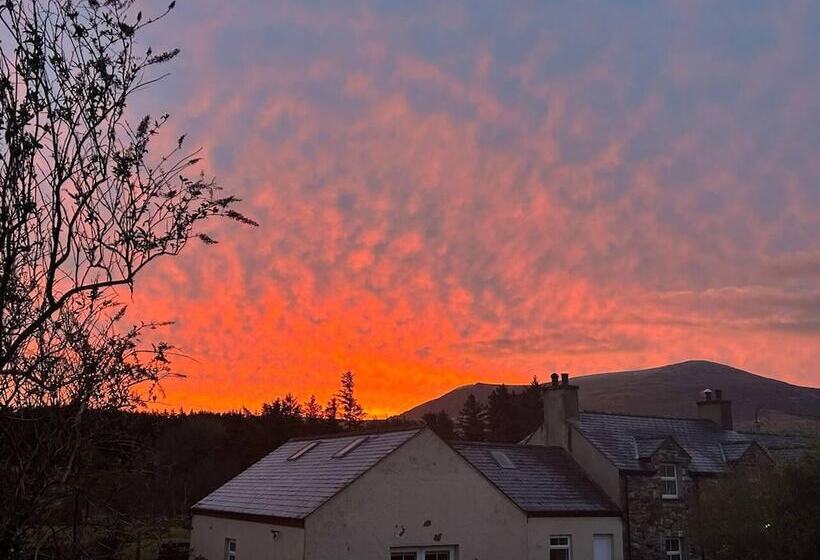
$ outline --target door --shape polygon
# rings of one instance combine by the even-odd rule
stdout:
[[[613,535],[609,534],[596,534],[593,538],[593,560],[613,560]]]

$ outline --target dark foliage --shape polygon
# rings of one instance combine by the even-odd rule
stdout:
[[[489,396],[486,410],[471,394],[466,401],[459,417],[459,434],[463,439],[482,440],[510,443],[518,442],[536,429],[542,422],[543,409],[542,390],[535,376],[532,381],[523,391],[512,392],[503,384],[493,390]]]
[[[136,37],[171,11],[173,4],[154,16],[143,17],[130,0],[29,0],[0,2],[0,406],[0,559],[27,557],[91,558],[113,554],[133,530],[141,504],[124,501],[138,486],[135,478],[143,468],[142,457],[116,412],[134,409],[153,397],[160,381],[170,375],[168,344],[147,345],[144,337],[159,324],[125,325],[125,308],[116,289],[131,290],[141,270],[160,257],[178,255],[192,238],[214,242],[200,227],[214,216],[254,225],[234,208],[237,198],[224,194],[212,180],[193,170],[200,158],[179,139],[171,148],[158,153],[155,141],[169,117],[164,115],[129,121],[126,109],[133,94],[163,78],[160,65],[176,57],[178,50],[156,53],[137,44]],[[115,487],[125,481],[135,481],[133,486]]]
[[[427,426],[444,440],[451,440],[456,439],[455,424],[448,414],[444,411],[440,411],[439,413],[428,413],[423,416],[423,421]]]
[[[820,454],[815,450],[798,462],[781,464],[771,471],[749,477],[749,473],[739,472],[725,477],[717,484],[705,486],[700,493],[694,524],[699,545],[708,558],[716,560],[789,558],[795,560],[811,560],[820,558]]]
[[[486,433],[485,418],[485,407],[479,403],[472,393],[467,398],[457,420],[457,424],[458,434],[461,439],[472,441],[484,441]]]

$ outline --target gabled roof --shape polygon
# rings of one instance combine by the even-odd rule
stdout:
[[[523,511],[531,515],[619,515],[618,509],[599,487],[587,478],[582,469],[566,451],[557,447],[551,447],[465,442],[450,442],[453,448]],[[494,452],[500,452],[506,455],[513,464],[515,468],[502,467],[494,456]]]
[[[719,473],[725,469],[724,447],[742,443],[748,444],[751,440],[748,436],[729,430],[725,430],[713,422],[705,419],[658,417],[592,412],[581,412],[577,426],[584,436],[619,469],[639,471],[646,470],[647,466],[640,461],[641,452],[646,453],[647,448],[671,436],[691,457],[690,469],[695,472],[706,473]],[[644,441],[643,449],[636,452],[636,441]]]
[[[339,437],[333,436],[290,440],[247,469],[193,506],[194,512],[215,512],[234,515],[303,520],[320,506],[387,456],[420,432],[423,427],[396,431],[368,434],[356,433]],[[342,457],[332,457],[364,435],[367,439]],[[297,459],[288,459],[312,442],[320,442]]]

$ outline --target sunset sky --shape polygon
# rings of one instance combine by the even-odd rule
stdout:
[[[259,405],[287,392],[327,400],[345,369],[355,371],[360,399],[373,417],[397,412],[463,384],[479,381],[521,383],[557,370],[576,374],[647,367],[694,358],[719,361],[795,384],[820,385],[820,2],[806,1],[394,2],[184,0],[151,34],[154,47],[181,47],[170,77],[139,98],[132,111],[171,112],[168,139],[187,132],[190,144],[204,146],[204,170],[245,200],[241,209],[260,223],[258,229],[214,222],[205,229],[221,243],[213,247],[193,243],[182,257],[157,263],[137,282],[129,315],[135,319],[176,321],[162,335],[192,358],[174,362],[189,377],[166,384],[162,406],[226,410]]]

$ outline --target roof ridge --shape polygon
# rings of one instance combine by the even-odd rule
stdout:
[[[382,429],[377,428],[365,430],[325,434],[321,435],[293,437],[285,441],[283,445],[291,442],[312,441],[321,440],[342,439],[348,437],[358,437],[416,431],[424,429],[424,425],[420,425],[411,427],[382,428]]]
[[[560,448],[560,446],[536,446],[520,443],[498,442],[475,441],[467,440],[452,440],[448,442],[452,445],[471,445],[489,447],[525,448],[539,447],[550,448]]]
[[[672,420],[682,420],[696,422],[713,422],[708,419],[693,417],[670,416],[627,413],[603,411],[585,410],[581,410],[580,413],[585,414],[596,414],[612,416],[621,416],[641,418],[650,418]]]

